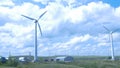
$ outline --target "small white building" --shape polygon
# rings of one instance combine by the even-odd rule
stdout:
[[[59,56],[61,57],[56,57],[55,60],[57,62],[72,62],[74,60],[72,56]]]
[[[21,62],[31,62],[32,60],[32,58],[28,56],[22,56],[17,59]]]
[[[26,62],[25,57],[19,57],[19,61],[24,62],[25,60]]]

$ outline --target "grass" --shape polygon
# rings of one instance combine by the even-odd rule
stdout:
[[[20,64],[16,67],[10,67],[0,66],[0,68],[120,68],[120,60],[115,61],[107,60],[106,57],[74,57],[74,61],[69,63],[61,62],[46,62],[42,61],[39,63],[32,63],[24,64]],[[42,57],[41,59],[43,59]]]
[[[88,68],[120,68],[120,60],[113,61],[106,59],[108,57],[97,57],[93,56],[95,57],[76,57],[74,62],[70,63],[72,65],[73,64],[74,65],[83,67]]]
[[[65,62],[58,63],[52,62],[54,63],[36,63],[32,64],[34,63],[31,64],[18,66],[17,68],[120,68],[120,61],[116,61],[102,60],[78,60],[80,61],[76,61],[69,63],[63,63]]]
[[[17,67],[12,67],[0,66],[0,68],[15,68]]]
[[[48,64],[44,63],[38,63],[34,64],[22,65],[21,65],[16,68],[84,68],[82,67],[81,67],[73,65],[60,64],[56,63],[46,63]]]
[[[76,62],[76,61],[69,64],[79,66],[87,68],[120,68],[120,61],[118,62],[119,61],[115,61],[101,60],[82,60],[78,62]]]

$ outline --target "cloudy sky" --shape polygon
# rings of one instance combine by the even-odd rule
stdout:
[[[113,34],[113,38],[114,44],[113,42],[114,47],[115,55],[120,55],[120,0],[0,0],[0,55],[4,56],[8,56],[9,54],[14,55],[27,55],[31,52],[32,55],[34,55],[34,21],[32,21],[21,16],[21,14],[23,14],[32,17],[36,19],[45,11],[47,10],[47,12],[39,21],[42,31],[43,35],[41,38],[39,31],[38,32],[38,55],[41,56],[62,55],[82,55],[80,56],[89,55],[106,55],[106,56],[110,55],[110,45],[109,34],[111,30],[112,31],[114,31]],[[109,29],[109,31],[107,31],[104,27],[103,29],[103,25]]]

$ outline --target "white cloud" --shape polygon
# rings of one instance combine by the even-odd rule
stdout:
[[[98,46],[110,46],[110,44],[108,43],[99,43]]]
[[[76,6],[77,3],[78,5],[77,0],[65,0],[63,1],[67,2],[68,6],[71,8],[75,6]],[[57,1],[58,0],[56,0],[56,1]],[[81,3],[80,2],[80,4],[81,4]]]
[[[1,18],[2,16],[7,17],[12,20],[15,21],[20,21],[22,17],[21,14],[23,14],[31,17],[38,18],[41,13],[43,13],[44,10],[39,8],[40,7],[31,3],[24,3],[21,5],[15,6],[11,8],[9,7],[0,6],[0,14],[2,15]]]
[[[80,50],[81,46],[75,46],[74,50],[75,49],[76,50]]]
[[[91,3],[89,3],[88,5],[82,5],[82,6],[75,8],[72,9],[68,12],[69,14],[68,14],[68,19],[70,19],[73,23],[78,23],[79,22],[80,23],[80,22],[87,22],[87,20],[93,20],[96,19],[96,20],[99,20],[100,19],[102,21],[102,19],[103,19],[104,22],[105,17],[108,18],[108,16],[106,16],[107,14],[105,15],[106,12],[110,10],[110,12],[113,10],[110,7],[108,4],[105,4],[101,2],[95,3],[95,2],[91,2]],[[111,12],[109,16],[111,15]],[[104,17],[104,18],[102,18],[102,17]],[[101,17],[101,16],[103,16]],[[105,17],[104,16],[105,16]]]
[[[103,42],[101,43],[109,42],[109,34],[99,34],[98,37],[94,38],[94,40],[98,41],[99,43]]]
[[[52,46],[47,48],[49,49],[45,51],[48,51],[55,52],[59,54],[59,53],[64,52],[64,54],[67,50],[67,52],[71,52],[71,50],[75,51],[73,50],[77,51],[78,50],[82,47],[80,44],[80,43],[84,42],[90,39],[91,38],[90,35],[86,34],[88,35],[81,36],[77,36],[73,37],[70,39],[68,39],[68,41],[61,42],[57,42],[56,44],[56,42],[50,45]],[[45,50],[43,48],[40,49]],[[76,44],[77,44],[77,45],[76,46]],[[79,44],[78,44],[78,43],[79,43]]]
[[[120,17],[120,7],[119,7],[115,9],[115,16]]]
[[[113,32],[115,33],[111,34],[113,35],[113,42],[116,42],[114,43],[119,42],[120,38],[119,39],[120,33]]]
[[[15,4],[11,1],[13,0],[0,0],[0,5],[5,6],[14,6]]]
[[[7,46],[5,47],[11,46],[11,49],[13,47],[18,48],[22,48],[26,46],[25,42],[26,43],[28,41],[32,40],[33,34],[31,34],[31,33],[33,29],[33,28],[30,27],[32,26],[24,26],[20,25],[22,26],[10,23],[6,23],[4,26],[0,27],[1,35],[0,33],[0,38],[2,38],[0,41],[0,42],[2,45],[3,46]]]
[[[42,21],[46,23],[45,26],[42,22],[43,30],[46,30],[47,32],[52,31],[53,35],[55,33],[53,32],[58,32],[58,30],[63,30],[61,27],[61,26],[65,26],[64,28],[68,27],[68,28],[71,27],[72,31],[78,31],[78,32],[83,31],[87,32],[88,31],[88,33],[91,32],[95,32],[95,29],[98,29],[98,32],[100,28],[101,30],[101,27],[99,25],[101,24],[99,23],[109,22],[113,22],[117,20],[120,20],[118,19],[117,18],[113,20],[114,16],[114,10],[110,5],[100,2],[95,3],[95,2],[90,3],[87,5],[82,5],[78,7],[75,8],[65,7],[61,4],[53,2],[54,3],[49,3],[49,5],[44,9],[47,9],[48,10],[46,21]],[[70,24],[73,23],[74,23],[73,25],[69,26],[69,27],[66,25]],[[94,24],[98,24],[96,25],[100,27],[95,27],[93,26],[97,26]],[[75,26],[78,29],[76,30],[74,29]],[[64,31],[65,30],[67,29],[64,29]],[[86,30],[87,29],[88,29],[90,30]],[[67,21],[67,24],[66,23]],[[83,26],[80,26],[81,25]],[[89,28],[86,28],[87,27]]]
[[[92,37],[88,34],[86,34],[81,41],[83,42],[87,41]]]
[[[50,0],[32,0],[36,2],[41,2],[41,3],[46,5]]]
[[[75,44],[81,42],[86,42],[87,41],[92,37],[88,34],[87,34],[83,36],[77,36],[71,39],[70,40],[68,43],[68,44],[75,45]]]
[[[0,6],[0,11],[1,17],[4,16],[8,17],[7,16],[7,15],[10,11],[8,7],[4,7]]]
[[[29,33],[34,29],[33,25],[26,26],[14,24],[15,23],[6,23],[4,26],[0,27],[0,30],[4,32],[5,31],[12,32],[10,33],[14,35],[12,36],[16,36],[16,37],[25,35],[25,34]]]

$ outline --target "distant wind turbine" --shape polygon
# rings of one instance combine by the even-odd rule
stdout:
[[[40,15],[38,19],[32,18],[24,15],[20,15],[31,20],[34,20],[35,26],[35,45],[34,43],[35,47],[35,51],[34,58],[34,62],[37,62],[38,61],[37,52],[37,25],[38,25],[40,32],[40,33],[42,37],[42,33],[40,25],[38,22],[39,20],[47,11],[46,11]]]
[[[103,26],[109,33],[109,38],[111,45],[111,60],[115,60],[114,54],[114,50],[113,41],[113,35],[112,34],[118,30],[113,31],[109,30],[106,26],[103,25]]]

